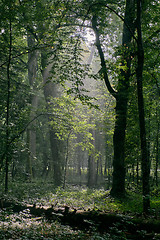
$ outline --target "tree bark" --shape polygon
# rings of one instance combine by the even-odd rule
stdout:
[[[130,54],[131,54],[128,50],[130,49],[131,41],[133,37],[134,29],[135,4],[134,0],[127,0],[126,3],[125,17],[124,19],[123,34],[122,45],[124,49],[123,56],[124,61],[122,63],[123,65],[127,64],[127,71],[121,70],[121,74],[119,78],[118,87],[118,92],[116,100],[116,114],[115,127],[113,139],[114,147],[113,170],[113,181],[112,186],[111,195],[116,196],[116,197],[125,195],[125,137],[127,114],[128,97],[128,93],[130,82],[130,73],[131,61]]]
[[[10,87],[11,83],[10,74],[11,61],[12,49],[12,29],[11,12],[11,5],[9,5],[10,14],[9,23],[9,51],[8,56],[7,73],[7,93],[6,110],[6,153],[5,170],[5,193],[9,192],[8,191],[8,182],[9,164],[9,137],[10,133],[9,131],[10,113]]]
[[[33,92],[31,93],[30,100],[31,105],[30,118],[31,120],[36,116],[35,111],[37,107],[37,102],[38,100],[36,94],[34,93],[35,89],[35,85],[37,70],[37,51],[35,50],[28,54],[28,78],[31,89]],[[36,131],[35,129],[36,125],[35,120],[29,127],[27,130],[27,134],[28,150],[29,151],[28,156],[28,161],[26,166],[27,168],[26,169],[28,178],[31,182],[33,175],[32,169],[36,156]],[[27,38],[28,46],[29,48],[33,48],[35,44],[35,37],[30,34],[28,34]]]
[[[46,51],[42,51],[41,54],[41,58],[42,72],[44,87],[44,95],[46,100],[47,106],[48,108],[50,101],[50,97],[56,97],[57,93],[57,88],[56,84],[52,83],[53,82],[48,82],[50,75],[50,71],[52,67],[52,63],[48,64],[48,57]],[[50,143],[52,155],[53,164],[54,178],[54,183],[57,187],[58,186],[62,184],[62,176],[60,156],[59,152],[60,144],[60,143],[52,127],[51,126],[49,130],[50,136]],[[49,117],[48,119],[49,123],[51,121],[51,117]],[[54,119],[53,120],[54,122]]]
[[[138,36],[137,43],[138,50],[137,57],[138,58],[137,65],[137,69],[136,73],[137,79],[137,87],[138,101],[139,121],[140,131],[141,147],[141,151],[142,171],[142,178],[143,198],[143,211],[147,214],[150,207],[150,185],[149,181],[150,173],[150,164],[148,151],[147,144],[146,136],[145,117],[144,108],[143,87],[143,75],[144,55],[143,42],[142,38],[141,21],[141,6],[142,2],[141,0],[137,0],[137,32]]]

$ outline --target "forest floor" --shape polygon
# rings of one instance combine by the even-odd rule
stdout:
[[[7,195],[1,194],[0,199],[0,239],[28,239],[38,240],[43,239],[47,240],[54,239],[66,239],[111,240],[118,239],[116,240],[134,239],[138,240],[145,239],[160,239],[160,189],[152,191],[151,204],[151,212],[149,216],[142,214],[142,198],[141,194],[134,191],[129,191],[127,197],[121,200],[117,200],[110,197],[109,192],[103,189],[89,189],[85,187],[77,186],[67,186],[66,189],[58,188],[55,189],[53,185],[48,183],[12,183],[9,193]]]

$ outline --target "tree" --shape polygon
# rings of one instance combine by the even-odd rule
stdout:
[[[125,193],[125,162],[124,164],[125,156],[125,137],[126,123],[127,111],[128,95],[130,78],[131,56],[130,47],[131,49],[131,41],[133,38],[134,31],[135,9],[135,5],[134,1],[128,0],[126,3],[126,8],[125,12],[123,32],[122,45],[122,51],[121,62],[122,66],[119,77],[118,83],[117,92],[113,89],[109,80],[107,70],[105,59],[100,40],[100,36],[98,28],[98,24],[97,20],[99,16],[97,11],[97,15],[93,15],[92,22],[92,26],[95,33],[96,39],[96,44],[99,54],[101,62],[102,72],[106,85],[109,91],[116,100],[116,117],[114,135],[113,139],[114,147],[113,173],[113,182],[112,187],[111,194],[115,196],[123,196]]]
[[[150,164],[148,151],[147,144],[146,136],[145,117],[144,108],[143,87],[143,75],[144,55],[143,42],[142,38],[141,21],[141,16],[142,12],[141,8],[142,6],[142,2],[141,0],[137,0],[137,50],[137,69],[136,73],[137,79],[137,86],[138,102],[139,120],[140,130],[141,148],[142,168],[143,198],[143,211],[147,213],[149,213],[148,212],[150,208],[150,183],[149,179],[150,175]]]
[[[9,4],[9,37],[9,51],[8,56],[7,73],[7,92],[6,109],[6,151],[5,149],[6,153],[5,172],[5,191],[7,194],[8,190],[8,176],[9,158],[9,133],[10,115],[10,94],[11,88],[10,90],[11,83],[10,70],[11,64],[12,46],[12,25],[11,10],[12,6],[13,5]]]
[[[34,50],[32,52],[28,53],[28,78],[31,89],[33,89],[33,91],[31,94],[30,100],[31,104],[31,110],[30,117],[31,121],[35,116],[35,114],[37,107],[37,96],[35,92],[36,87],[37,72],[38,68],[37,57],[38,57],[37,50]],[[27,172],[28,178],[31,182],[33,175],[32,169],[33,165],[33,161],[35,161],[36,155],[36,133],[35,128],[35,126],[36,128],[35,121],[28,127],[27,131],[28,149],[29,153],[28,154],[28,158],[26,170]],[[34,49],[35,45],[35,39],[32,35],[28,33],[27,40],[29,49],[33,48]]]

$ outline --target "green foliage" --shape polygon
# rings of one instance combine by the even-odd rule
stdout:
[[[94,123],[89,123],[89,119],[88,114],[86,115],[84,110],[84,106],[77,100],[76,100],[72,97],[67,95],[63,95],[63,96],[55,98],[52,98],[50,102],[50,110],[51,114],[53,114],[54,118],[50,121],[50,125],[52,126],[56,133],[58,138],[61,140],[67,140],[69,136],[70,141],[77,138],[78,134],[82,136],[82,141],[77,143],[76,143],[75,147],[79,145],[80,146],[81,146],[83,151],[87,150],[91,151],[94,147],[91,141],[93,138],[92,134],[88,131],[91,129],[94,129],[95,126]]]

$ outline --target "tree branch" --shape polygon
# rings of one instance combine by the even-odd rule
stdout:
[[[97,21],[96,16],[93,16],[92,21],[92,27],[96,37],[96,43],[95,43],[98,50],[101,62],[102,71],[105,82],[106,85],[108,90],[113,97],[116,98],[117,98],[117,93],[112,87],[109,80],[107,72],[107,69],[104,56],[103,50],[102,50],[99,36],[99,32],[97,28]]]

